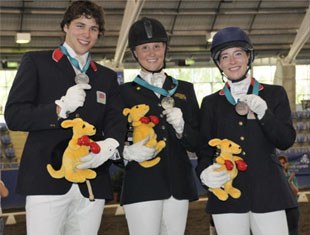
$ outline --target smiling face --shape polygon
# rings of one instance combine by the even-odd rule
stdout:
[[[233,81],[233,80],[237,80],[244,76],[247,70],[249,58],[249,56],[243,49],[236,47],[232,47],[234,48],[229,48],[222,51],[219,57],[219,60],[218,65],[220,68],[228,78],[229,79]]]
[[[139,45],[135,47],[134,53],[143,70],[153,71],[157,71],[161,69],[164,65],[165,53],[166,48],[166,44],[162,42],[154,42],[150,43],[147,43]]]
[[[77,55],[82,55],[89,51],[95,44],[98,38],[99,34],[99,28],[94,18],[87,18],[84,16],[79,17],[79,18],[72,20],[70,24],[66,24],[63,29],[66,34],[65,38],[65,42],[75,51]]]

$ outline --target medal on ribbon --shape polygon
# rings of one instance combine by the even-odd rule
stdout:
[[[89,54],[86,63],[83,67],[84,68],[80,68],[79,63],[77,59],[72,57],[64,46],[60,46],[61,51],[68,57],[71,63],[76,69],[80,71],[80,73],[76,75],[75,79],[75,83],[78,84],[88,84],[89,82],[89,78],[86,72],[90,65],[90,59]]]
[[[244,116],[248,114],[249,112],[249,108],[247,104],[243,102],[238,102],[235,106],[235,110],[239,115]]]
[[[89,83],[89,79],[88,75],[87,75],[84,73],[79,73],[81,74],[77,74],[75,77],[75,83],[78,84],[87,84]]]
[[[228,83],[226,83],[223,89],[224,91],[225,96],[229,103],[230,103],[235,106],[235,111],[236,111],[238,115],[243,116],[248,115],[250,111],[250,110],[247,104],[243,102],[238,101],[238,102],[235,101],[228,87]],[[253,78],[252,77],[251,85],[254,81],[252,94],[258,95],[259,91],[259,85],[258,81]]]
[[[175,103],[174,99],[170,96],[168,96],[164,97],[161,101],[161,106],[165,109],[173,108]]]
[[[174,78],[172,78],[172,81],[174,85],[174,88],[170,90],[165,90],[165,89],[154,86],[141,79],[139,75],[134,79],[134,82],[148,89],[160,94],[160,95],[165,96],[161,101],[161,106],[165,109],[171,108],[174,107],[175,103],[174,98],[171,96],[175,93],[178,86],[178,80],[177,80]]]

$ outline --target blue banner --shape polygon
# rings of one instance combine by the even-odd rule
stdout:
[[[304,152],[306,153],[292,154],[288,155],[289,164],[289,168],[291,172],[295,172],[296,175],[310,175],[310,152]]]

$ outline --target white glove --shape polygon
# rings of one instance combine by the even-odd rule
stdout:
[[[257,114],[258,119],[262,119],[267,109],[267,104],[262,98],[258,96],[253,94],[248,94],[250,95],[245,95],[241,97],[240,97],[239,101],[243,102],[247,104],[250,110]]]
[[[124,146],[123,157],[125,159],[129,161],[133,161],[142,162],[154,158],[157,153],[155,148],[148,147],[144,145],[149,139],[148,137],[138,142],[128,146]]]
[[[60,113],[57,115],[62,118],[67,118],[68,114],[74,112],[78,107],[82,107],[84,104],[85,98],[86,96],[85,89],[91,89],[91,86],[88,84],[78,84],[73,86],[68,89],[65,96],[62,96],[60,100],[56,100],[55,102],[61,109]]]
[[[163,113],[166,117],[167,122],[171,124],[178,134],[182,134],[184,129],[184,121],[181,109],[176,107],[172,107],[174,108],[169,108],[164,110]]]
[[[200,177],[202,183],[211,188],[219,188],[223,186],[230,178],[229,174],[224,170],[222,171],[214,171],[217,169],[221,167],[221,165],[214,163],[215,164],[211,165],[201,172]]]
[[[115,149],[119,146],[119,142],[112,138],[108,138],[104,140],[96,142],[100,147],[100,152],[96,154],[95,153],[91,153],[86,156],[81,158],[80,160],[82,163],[76,167],[79,169],[97,168],[98,167],[108,160],[109,158],[113,158],[116,153],[119,152]]]

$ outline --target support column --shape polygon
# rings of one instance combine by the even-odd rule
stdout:
[[[296,111],[296,81],[295,77],[296,73],[296,68],[295,64],[291,64],[285,63],[283,59],[279,58],[277,61],[276,69],[274,79],[274,84],[281,85],[284,87],[287,93],[290,105],[292,112]]]
[[[145,0],[134,0],[136,1],[131,0],[127,0],[126,7],[124,11],[124,14],[121,27],[119,36],[113,62],[114,68],[118,68],[122,67],[121,65],[127,45],[128,33],[131,26],[139,17],[141,11],[143,7]]]

